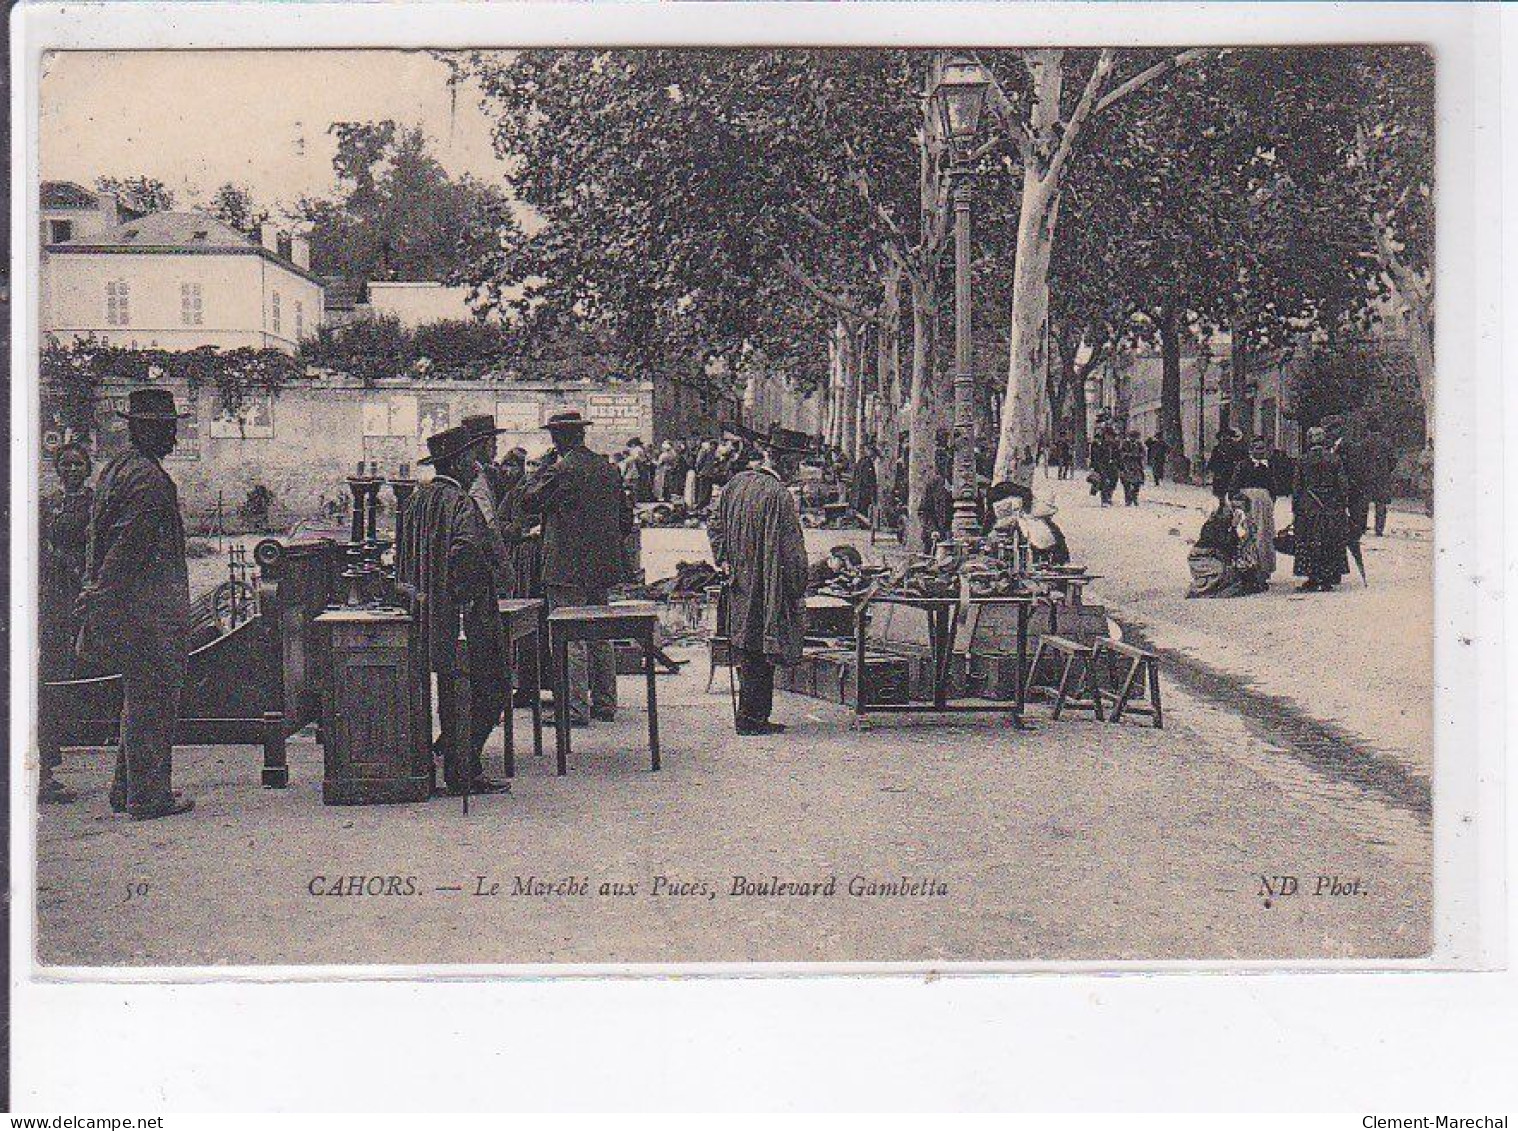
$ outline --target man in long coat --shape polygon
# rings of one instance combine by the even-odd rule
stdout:
[[[607,605],[610,588],[626,580],[625,540],[633,528],[631,505],[620,477],[607,459],[589,450],[584,443],[588,422],[574,411],[554,414],[545,426],[555,446],[523,489],[521,500],[524,512],[542,517],[542,577],[548,608]],[[614,656],[610,643],[572,644],[568,649],[569,718],[572,726],[586,726],[591,720],[612,721],[618,697]]]
[[[1350,477],[1352,492],[1351,531],[1363,535],[1368,529],[1371,509],[1374,505],[1375,534],[1379,537],[1384,535],[1396,457],[1379,423],[1371,422],[1363,439],[1354,447],[1350,464],[1345,468]]]
[[[780,733],[786,728],[771,721],[775,667],[800,661],[805,627],[804,599],[808,577],[808,563],[796,502],[785,486],[774,463],[781,451],[772,444],[764,450],[763,463],[738,472],[727,484],[707,527],[714,560],[729,569],[726,627],[740,681],[737,734],[747,736]]]
[[[437,678],[439,716],[443,734],[433,747],[443,753],[445,789],[452,795],[505,792],[507,786],[484,777],[480,752],[502,716],[508,687],[504,668],[504,647],[496,599],[496,580],[490,531],[469,490],[478,476],[481,434],[460,425],[428,437],[429,455],[419,463],[432,466],[436,474],[419,488],[408,503],[404,544],[397,548],[397,577],[426,597],[429,662]],[[462,669],[470,679],[470,717],[467,735],[462,735],[457,717],[457,679]],[[467,668],[460,669],[458,644],[461,622],[466,645]]]
[[[178,412],[169,389],[138,389],[129,393],[127,413],[130,447],[102,469],[91,508],[87,544],[87,571],[77,608],[84,625],[83,659],[106,672],[121,672],[123,693],[120,745],[110,796],[111,808],[136,820],[149,820],[190,811],[194,802],[171,791],[172,751],[187,667],[190,608],[184,528],[175,485],[160,463],[176,446]]]
[[[1293,493],[1293,525],[1296,543],[1294,573],[1307,579],[1298,589],[1309,592],[1332,590],[1348,571],[1347,541],[1348,527],[1348,484],[1344,469],[1338,458],[1326,446],[1324,428],[1308,429],[1307,448],[1298,465]]]
[[[878,496],[878,476],[876,466],[877,453],[872,445],[866,444],[865,449],[852,471],[849,489],[849,506],[862,518],[868,521]]]

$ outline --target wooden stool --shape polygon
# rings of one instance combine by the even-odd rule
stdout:
[[[1120,723],[1124,712],[1151,717],[1155,728],[1162,729],[1163,725],[1158,658],[1155,654],[1126,643],[1109,639],[1100,639],[1093,645],[1092,666],[1105,669],[1109,672],[1125,658],[1128,662],[1127,671],[1117,692],[1109,691],[1098,678],[1096,692],[1099,698],[1112,701],[1113,707],[1109,722]],[[1147,700],[1141,696],[1147,682]],[[1133,698],[1137,692],[1140,696],[1136,703]]]
[[[1051,719],[1058,720],[1064,708],[1092,710],[1096,720],[1103,721],[1104,715],[1097,671],[1095,647],[1050,634],[1041,637],[1035,650],[1028,674],[1028,685],[1056,694]],[[1047,649],[1064,655],[1064,661],[1058,685],[1037,684],[1036,679],[1040,663]],[[1078,664],[1080,668],[1081,693],[1071,695],[1071,681]]]

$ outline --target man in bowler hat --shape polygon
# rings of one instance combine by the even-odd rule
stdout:
[[[404,544],[398,548],[397,571],[399,579],[426,596],[428,639],[432,670],[436,674],[438,711],[443,733],[433,747],[442,751],[445,788],[450,795],[500,793],[509,787],[484,776],[480,750],[502,717],[508,690],[504,662],[504,647],[496,602],[496,576],[492,558],[491,537],[482,512],[468,492],[478,476],[482,432],[460,425],[428,437],[429,454],[418,462],[434,469],[433,479],[421,485],[408,503]],[[461,621],[467,649],[467,673],[470,684],[470,717],[466,734],[457,718],[457,679],[461,672],[458,644]]]
[[[86,577],[78,601],[83,658],[107,671],[121,672],[123,693],[119,752],[109,799],[112,809],[144,821],[189,812],[194,803],[171,790],[172,754],[180,700],[186,681],[190,611],[184,528],[175,485],[160,463],[176,447],[178,412],[171,390],[144,387],[130,392],[126,417],[130,446],[107,464],[100,474],[90,512],[86,557]]]
[[[624,541],[633,528],[631,505],[618,474],[608,460],[586,448],[585,437],[588,422],[577,411],[555,413],[545,425],[554,446],[524,488],[521,502],[526,513],[542,516],[542,574],[548,608],[608,604],[609,588],[626,580]],[[573,726],[586,726],[591,720],[612,721],[617,699],[614,657],[610,644],[572,644],[568,651],[569,718]]]

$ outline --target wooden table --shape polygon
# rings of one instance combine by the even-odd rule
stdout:
[[[547,617],[549,637],[555,660],[554,686],[557,772],[561,777],[567,773],[567,760],[570,748],[568,646],[572,642],[596,642],[633,641],[643,652],[647,694],[648,731],[652,771],[660,770],[655,661],[656,608],[652,602],[626,602],[604,606],[565,606],[552,610]]]
[[[541,656],[539,643],[544,633],[546,605],[542,599],[499,598],[498,605],[504,641],[507,673],[508,698],[504,714],[504,772],[507,777],[514,777],[515,742],[513,693],[515,688],[515,654],[517,644],[530,644],[531,668],[533,673],[531,711],[533,730],[534,756],[541,757],[543,752],[543,727],[541,698],[542,684]]]
[[[855,698],[855,720],[857,725],[867,713],[999,713],[1011,715],[1020,726],[1026,699],[1026,668],[1029,618],[1037,599],[1030,595],[969,598],[967,602],[955,597],[924,597],[901,595],[878,595],[865,600],[859,608],[856,623],[857,692]],[[899,605],[922,609],[928,616],[930,662],[933,688],[933,703],[869,704],[864,678],[869,609],[875,605]],[[990,701],[969,703],[948,701],[949,674],[961,605],[975,607],[1012,606],[1017,608],[1015,695],[1011,705],[999,705]]]

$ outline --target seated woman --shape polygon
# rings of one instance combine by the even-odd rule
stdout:
[[[1247,588],[1235,564],[1241,542],[1236,528],[1238,512],[1226,499],[1219,499],[1217,507],[1204,523],[1198,538],[1187,557],[1192,579],[1187,598],[1233,597],[1244,594]]]

